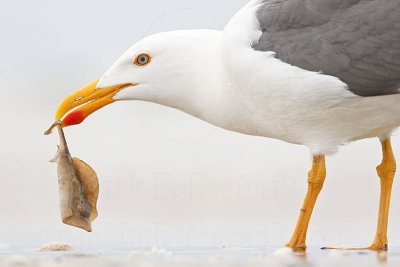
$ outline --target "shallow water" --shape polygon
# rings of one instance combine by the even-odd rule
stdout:
[[[44,266],[48,267],[59,266],[66,266],[70,267],[79,266],[96,266],[100,267],[105,266],[111,267],[124,266],[144,266],[148,267],[167,266],[193,266],[212,267],[216,266],[220,267],[231,266],[255,266],[288,267],[298,266],[327,267],[351,267],[396,266],[400,266],[400,248],[391,248],[390,251],[381,253],[358,251],[332,251],[322,250],[315,248],[310,249],[304,254],[294,253],[287,249],[259,248],[231,248],[188,250],[178,250],[170,251],[163,249],[154,248],[150,250],[103,252],[38,252],[33,250],[19,251],[6,251],[0,252],[0,266]]]

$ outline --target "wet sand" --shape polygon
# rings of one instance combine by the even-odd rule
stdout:
[[[279,249],[267,248],[265,249],[241,248],[200,249],[196,250],[177,250],[171,251],[163,249],[153,248],[149,250],[142,250],[126,252],[81,252],[77,251],[73,252],[49,252],[27,251],[22,252],[10,251],[6,251],[0,252],[0,266],[4,267],[13,266],[40,266],[50,267],[63,266],[67,267],[84,266],[108,267],[127,266],[137,266],[156,267],[160,266],[183,267],[199,266],[204,267],[235,267],[242,266],[257,267],[261,266],[276,267],[310,266],[315,267],[351,267],[400,266],[400,248],[393,248],[388,252],[374,253],[376,252],[352,251],[328,251],[315,248],[309,249],[306,254],[296,254],[286,249]]]

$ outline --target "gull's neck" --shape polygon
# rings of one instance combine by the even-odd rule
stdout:
[[[172,86],[168,87],[168,92],[175,90],[168,97],[163,96],[159,101],[152,101],[159,104],[177,109],[200,119],[221,128],[232,131],[253,135],[258,135],[257,123],[253,122],[252,117],[240,92],[237,88],[248,80],[248,75],[237,76],[232,68],[231,64],[237,64],[237,62],[231,61],[226,53],[226,45],[224,42],[224,33],[218,31],[198,30],[189,32],[201,40],[200,45],[196,47],[188,47],[188,52],[196,56],[185,68],[184,75],[181,75]]]
[[[223,61],[222,44],[222,32],[205,30],[197,30],[190,33],[200,40],[199,45],[186,48],[189,50],[184,53],[190,53],[193,58],[185,68],[184,74],[180,75],[176,81],[171,81],[173,86],[167,88],[175,92],[169,97],[164,96],[156,103],[177,109],[207,122],[223,128],[228,128],[229,120],[228,114],[233,114],[229,109],[231,100],[229,86],[229,81]]]

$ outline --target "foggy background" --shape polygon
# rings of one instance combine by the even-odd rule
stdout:
[[[99,216],[93,225],[93,234],[61,224],[59,208],[56,166],[47,161],[54,156],[58,142],[57,134],[47,137],[42,134],[52,122],[54,113],[59,103],[70,93],[99,78],[126,49],[146,35],[167,30],[200,28],[221,29],[239,8],[246,4],[248,0],[214,1],[210,0],[196,1],[181,0],[115,1],[62,1],[46,0],[28,1],[2,1],[0,12],[0,83],[1,87],[0,108],[0,244],[0,248],[22,249],[35,248],[52,241],[67,242],[79,249],[111,250],[145,248],[155,246],[173,249],[230,246],[253,247],[282,246],[290,239],[307,187],[307,172],[310,167],[310,156],[307,148],[264,138],[250,137],[222,130],[180,112],[148,103],[132,102],[116,103],[99,111],[79,126],[68,128],[66,134],[72,154],[88,162],[98,173],[100,185]],[[327,159],[328,175],[309,228],[308,244],[312,246],[335,245],[369,245],[374,236],[378,211],[379,181],[374,168],[380,162],[381,154],[378,140],[366,140],[343,147],[338,155]],[[389,230],[390,245],[400,245],[400,182],[397,175],[394,184]],[[399,136],[392,138],[396,156],[399,150]]]

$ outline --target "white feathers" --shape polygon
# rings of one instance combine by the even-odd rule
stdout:
[[[275,58],[273,51],[263,52],[253,50],[251,46],[262,35],[255,13],[260,3],[260,0],[253,0],[234,16],[223,32],[206,30],[180,31],[162,33],[147,37],[130,48],[104,75],[98,84],[99,88],[122,83],[134,83],[139,85],[122,90],[115,96],[115,100],[139,100],[153,102],[181,110],[222,128],[246,134],[269,137],[308,146],[314,154],[330,154],[335,152],[339,145],[358,139],[386,135],[400,124],[400,105],[397,104],[400,96],[387,96],[367,98],[356,96],[347,89],[347,85],[337,78],[319,73],[307,71],[285,63]],[[153,58],[148,65],[142,67],[132,64],[136,55],[145,52]]]
[[[234,17],[230,20],[225,28],[224,32],[225,38],[226,38],[237,47],[242,46],[247,48],[253,43],[257,41],[260,37],[262,33],[258,22],[255,14],[261,1],[259,0],[252,0],[243,8],[236,13]]]
[[[270,137],[293,143],[308,145],[313,154],[331,154],[336,152],[338,146],[357,139],[385,135],[400,124],[400,108],[397,104],[400,96],[393,96],[366,98],[355,95],[347,89],[347,85],[335,77],[305,70],[285,63],[275,58],[273,51],[267,52],[254,51],[250,45],[258,40],[255,32],[261,33],[260,25],[254,23],[256,19],[255,11],[260,1],[253,1],[234,16],[224,32],[224,60],[233,88],[247,110],[240,114],[251,114],[247,120],[251,120],[253,127],[249,126],[246,133]],[[241,35],[243,43],[247,43],[245,47],[239,42],[232,41],[232,36],[236,39]]]

